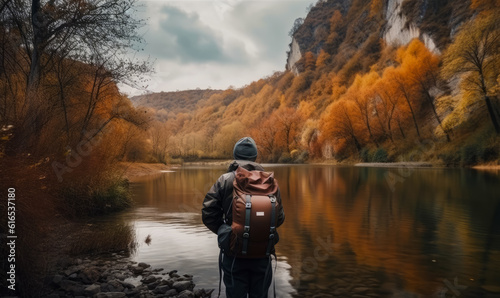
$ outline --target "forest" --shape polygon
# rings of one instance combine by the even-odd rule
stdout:
[[[310,11],[307,17],[296,21],[289,34],[301,45],[301,58],[292,67],[251,83],[243,88],[223,90],[213,94],[211,90],[188,111],[171,104],[179,101],[180,94],[153,94],[134,97],[139,107],[146,110],[152,119],[149,130],[152,147],[150,152],[137,152],[137,156],[159,162],[174,162],[204,159],[229,159],[236,140],[245,135],[251,135],[259,144],[260,162],[287,162],[326,161],[335,163],[417,161],[426,161],[445,166],[468,166],[480,163],[497,163],[499,157],[500,109],[499,98],[499,23],[495,16],[499,8],[497,1],[474,1],[457,5],[451,1],[436,2],[428,8],[420,26],[436,39],[437,49],[429,49],[423,40],[415,38],[407,44],[396,46],[388,44],[381,36],[385,21],[383,15],[384,2],[356,0],[346,7],[346,1],[319,1]],[[412,20],[417,1],[403,1],[403,8]],[[458,31],[451,37],[451,30]]]

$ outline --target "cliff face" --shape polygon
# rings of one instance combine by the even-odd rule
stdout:
[[[334,57],[332,68],[341,69],[343,65],[358,49],[369,46],[373,47],[375,38],[381,38],[388,44],[394,46],[407,45],[412,39],[417,38],[423,41],[428,49],[439,54],[451,40],[457,29],[463,22],[472,17],[472,13],[469,8],[471,0],[330,0],[318,2],[310,11],[302,24],[293,35],[287,62],[287,69],[292,71],[296,74],[304,70],[300,63],[300,58],[304,56],[306,52],[311,52],[316,55],[322,50]]]
[[[442,50],[450,43],[451,39],[457,31],[458,27],[464,22],[472,17],[474,13],[470,10],[471,0],[406,0],[401,2],[401,12],[407,17],[407,24],[419,28],[420,31],[431,37],[438,48]]]
[[[384,13],[387,24],[385,27],[383,35],[384,40],[389,44],[395,46],[407,45],[413,38],[420,38],[425,44],[428,49],[439,54],[439,51],[433,39],[426,33],[422,33],[418,27],[413,23],[408,21],[408,18],[403,13],[402,8],[404,0],[388,0],[388,2]]]
[[[298,42],[293,38],[292,37],[292,42],[290,47],[290,51],[287,60],[287,64],[286,69],[290,70],[296,75],[300,74],[295,64],[299,61],[302,56]]]

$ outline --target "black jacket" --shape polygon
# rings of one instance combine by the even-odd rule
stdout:
[[[261,165],[254,162],[238,160],[231,163],[226,174],[221,175],[205,196],[202,211],[202,219],[204,224],[213,232],[217,234],[219,227],[224,223],[231,225],[232,221],[232,211],[231,206],[233,191],[234,172],[239,165],[247,170],[255,170],[264,171]],[[284,222],[285,216],[279,189],[278,190],[276,195],[279,205],[278,209],[277,228]]]

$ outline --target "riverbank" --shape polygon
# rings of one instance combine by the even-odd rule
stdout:
[[[62,184],[58,182],[50,159],[34,160],[27,156],[11,156],[0,158],[0,173],[3,179],[4,190],[15,189],[15,240],[16,247],[15,261],[6,261],[9,254],[7,245],[1,247],[3,261],[2,272],[8,272],[10,264],[15,265],[15,291],[2,286],[0,296],[37,297],[66,297],[70,296],[119,297],[167,297],[171,295],[181,297],[209,297],[207,290],[195,290],[191,275],[177,276],[174,269],[181,270],[183,268],[170,268],[170,274],[162,274],[163,268],[152,269],[144,264],[140,266],[130,260],[133,250],[133,242],[137,241],[132,227],[105,227],[94,224],[96,217],[92,216],[76,215],[68,211],[59,191]],[[176,166],[167,166],[160,164],[124,164],[120,165],[122,171],[131,179],[154,173],[169,170]],[[190,282],[186,289],[182,289],[176,282]],[[7,199],[0,203],[2,209],[7,210]],[[5,221],[0,224],[3,230],[7,230]],[[136,267],[143,266],[145,270],[141,270]],[[105,257],[114,253],[113,257]]]
[[[162,268],[152,268],[150,264],[133,262],[128,259],[125,252],[102,256],[93,259],[89,257],[74,259],[70,265],[58,271],[53,275],[46,278],[46,282],[50,288],[47,297],[53,298],[78,296],[100,298],[141,297],[176,297],[180,298],[201,297],[210,297],[214,290],[194,289],[193,276],[188,274],[179,275],[177,270],[166,271]]]
[[[123,177],[131,181],[132,181],[140,177],[153,174],[157,174],[163,172],[172,170],[179,167],[181,165],[167,165],[160,163],[152,163],[130,162],[120,162],[117,164],[118,170]]]
[[[425,162],[393,162],[389,163],[358,163],[354,164],[354,166],[359,167],[374,167],[387,168],[391,168],[395,167],[398,168],[402,167],[409,168],[426,168],[433,167],[435,166],[431,163]]]
[[[481,165],[473,166],[472,168],[476,170],[487,172],[493,174],[500,175],[500,165],[491,164],[487,164],[485,165]]]
[[[120,162],[118,166],[124,177],[132,181],[141,177],[154,174],[157,174],[168,171],[172,171],[180,167],[199,166],[228,166],[232,160],[199,160],[201,161],[188,162],[181,164],[167,165],[159,163],[142,163]],[[428,162],[424,161],[420,162],[361,162],[353,160],[340,162],[333,160],[324,160],[320,161],[312,161],[304,164],[316,165],[348,166],[365,167],[369,167],[392,168],[396,167],[417,168],[424,168],[437,167],[439,168],[446,167],[443,163]],[[500,164],[479,164],[468,168],[487,171],[500,172]]]

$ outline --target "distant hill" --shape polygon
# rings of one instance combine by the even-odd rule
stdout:
[[[161,114],[175,115],[181,113],[189,113],[196,109],[200,101],[209,99],[212,95],[222,93],[222,90],[217,90],[207,89],[205,90],[191,90],[172,92],[161,92],[131,97],[130,99],[134,106],[154,109]]]

